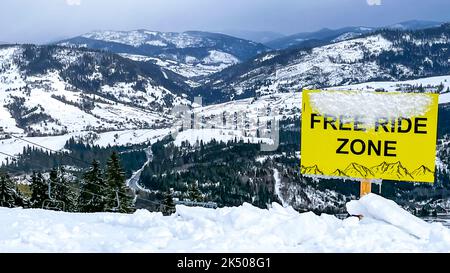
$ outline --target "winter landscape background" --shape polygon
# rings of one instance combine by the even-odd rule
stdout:
[[[146,17],[159,10],[159,15],[145,23],[131,16],[147,5],[140,1],[129,2],[120,23],[111,21],[110,15],[119,11],[118,3],[99,9],[102,1],[62,1],[54,6],[43,0],[24,6],[12,1],[4,1],[2,10],[28,17],[9,30],[3,27],[0,32],[0,93],[0,204],[0,218],[4,224],[0,237],[0,252],[61,251],[131,252],[138,251],[314,251],[326,252],[429,251],[450,251],[450,232],[440,223],[449,217],[450,203],[450,20],[442,10],[450,9],[446,2],[434,1],[425,8],[418,1],[410,14],[394,14],[399,4],[361,0],[356,10],[345,1],[339,9],[354,15],[345,20],[324,12],[318,23],[305,22],[312,14],[335,6],[329,1],[318,1],[316,5],[289,1],[283,6],[267,3],[241,6],[250,16],[233,22],[210,18],[219,12],[209,5],[195,0],[183,13],[173,0],[166,2],[156,1]],[[303,88],[439,93],[439,120],[434,184],[388,181],[373,186],[373,193],[359,200],[359,182],[348,179],[318,179],[301,175],[301,92]],[[260,21],[271,8],[277,11],[277,19],[289,8],[308,15],[269,25]],[[197,7],[203,7],[204,18],[188,20],[183,16],[198,13]],[[100,13],[88,23],[76,21],[90,16],[94,8]],[[374,231],[367,241],[358,242],[359,233]],[[30,8],[40,1],[42,12],[39,16]],[[220,11],[227,15],[240,14],[233,7]],[[392,15],[383,21],[376,15],[381,12]],[[162,25],[164,12],[173,21]],[[402,166],[393,165],[392,170],[402,171]],[[363,220],[346,215],[364,215]],[[254,30],[245,30],[244,25],[253,26]],[[51,19],[43,18],[43,14],[52,14]],[[33,29],[33,22],[43,30]]]

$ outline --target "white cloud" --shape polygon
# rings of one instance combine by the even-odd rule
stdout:
[[[81,4],[81,0],[66,0],[66,4],[70,6],[80,6]]]
[[[377,6],[381,5],[382,0],[367,0],[367,4],[371,6],[377,5]]]

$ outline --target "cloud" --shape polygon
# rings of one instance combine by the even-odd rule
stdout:
[[[81,0],[66,0],[66,4],[70,6],[80,6],[81,4]]]
[[[376,6],[382,5],[381,4],[382,0],[367,0],[367,4],[371,6],[377,5]]]

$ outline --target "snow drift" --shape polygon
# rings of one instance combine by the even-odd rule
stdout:
[[[275,203],[267,210],[254,207],[249,204],[231,208],[209,209],[178,206],[176,214],[166,217],[161,214],[140,210],[131,215],[106,213],[89,214],[56,212],[33,209],[26,210],[18,208],[14,209],[0,208],[0,252],[7,252],[208,252],[212,251],[241,252],[403,252],[450,252],[450,231],[440,224],[429,224],[415,217],[402,209],[395,203],[374,194],[370,194],[357,201],[351,201],[346,205],[350,214],[365,215],[360,222],[356,216],[341,220],[331,215],[323,214],[319,216],[311,212],[299,213],[289,207],[285,208]]]

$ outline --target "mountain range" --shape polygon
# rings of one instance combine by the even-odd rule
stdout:
[[[148,128],[162,126],[170,121],[170,109],[177,104],[188,104],[194,96],[201,95],[205,104],[215,104],[240,99],[251,98],[283,92],[295,92],[304,87],[326,87],[383,80],[393,81],[450,74],[450,53],[447,49],[450,45],[450,23],[436,27],[416,30],[388,29],[377,30],[354,38],[332,42],[322,46],[271,51],[265,45],[225,35],[201,32],[167,33],[141,30],[128,32],[107,31],[90,33],[50,45],[4,45],[0,47],[0,112],[4,118],[1,125],[11,131],[34,135],[59,134],[72,131],[93,129],[103,131],[131,128]],[[210,70],[197,73],[201,69],[209,66],[218,68],[219,72]],[[191,69],[197,70],[195,76],[189,75]],[[216,63],[211,56],[219,57]]]
[[[370,81],[397,81],[431,76],[446,75],[450,73],[449,53],[447,49],[450,45],[450,24],[444,24],[438,27],[419,30],[393,30],[385,29],[372,32],[359,37],[310,48],[299,48],[268,52],[260,55],[244,63],[232,66],[210,76],[203,85],[195,90],[196,95],[202,94],[209,102],[228,100],[278,92],[291,92],[298,91],[304,88],[320,88],[359,83]]]
[[[224,34],[196,31],[189,31],[180,33],[172,32],[163,32],[143,30],[137,30],[133,31],[97,31],[84,34],[80,36],[58,42],[58,45],[82,47],[103,50],[115,53],[123,54],[123,56],[134,60],[152,62],[188,78],[192,78],[206,76],[210,74],[221,70],[227,67],[247,60],[255,56],[268,50],[266,46],[255,42],[230,36]]]
[[[296,130],[282,132],[279,143],[294,140],[286,154],[281,150],[269,155],[263,154],[263,158],[274,156],[276,164],[264,166],[269,170],[275,167],[282,169],[292,163],[298,166],[300,121],[301,97],[298,91],[305,87],[329,87],[380,81],[397,81],[450,74],[450,24],[429,27],[395,24],[389,29],[350,28],[336,32],[325,30],[310,36],[310,40],[292,47],[274,50],[267,45],[227,35],[194,31],[179,33],[156,32],[144,30],[128,31],[96,31],[49,45],[0,45],[0,133],[14,133],[18,136],[48,137],[32,139],[41,144],[43,138],[55,143],[54,150],[64,149],[64,143],[71,136],[96,132],[103,143],[114,145],[129,143],[143,143],[149,139],[141,136],[160,127],[162,131],[157,137],[168,135],[173,121],[171,110],[174,105],[184,104],[190,106],[194,96],[201,95],[208,106],[195,108],[196,113],[202,113],[206,119],[212,120],[225,113],[244,113],[253,117],[262,109],[274,113],[285,127]],[[286,178],[284,170],[280,174],[280,188],[284,189],[289,204],[318,203],[317,208],[323,205],[323,199],[330,203],[344,202],[345,197],[328,190],[307,187],[290,178]],[[365,176],[379,171],[391,173],[407,181],[412,176],[430,175],[431,170],[423,165],[410,173],[399,163],[385,163],[372,168],[354,164],[334,173],[339,176]],[[269,196],[267,200],[274,200],[270,182],[275,173],[259,172],[264,183],[231,183],[254,187],[253,191]],[[0,135],[1,151],[16,155],[21,154],[24,142]],[[238,139],[238,135],[223,135],[203,132],[197,135],[186,132],[194,142],[209,139]],[[448,166],[448,143],[438,150],[442,166]],[[437,86],[447,79],[421,79],[420,84]],[[302,166],[303,171],[319,175],[324,173],[316,166],[309,167]],[[444,120],[440,120],[441,135],[449,133]],[[234,150],[225,157],[229,162],[235,158]],[[244,181],[251,181],[252,174],[247,173]],[[257,188],[266,183],[271,190]],[[214,188],[217,180],[205,183]],[[257,122],[268,125],[268,121],[262,119]],[[148,129],[137,134],[134,129]],[[443,112],[440,108],[440,117],[449,116]],[[160,184],[166,186],[167,179]],[[221,150],[218,155],[227,153]],[[416,82],[409,87],[415,88]],[[232,192],[224,188],[225,193]]]
[[[270,31],[260,31],[238,30],[222,30],[224,31],[219,31],[217,32],[222,33],[236,37],[252,41],[259,43],[265,44],[280,38],[286,37],[287,36],[281,33]]]
[[[318,31],[312,32],[304,32],[282,37],[265,43],[265,45],[273,49],[283,49],[295,47],[308,47],[326,44],[332,42],[336,42],[353,38],[381,29],[413,30],[416,30],[440,26],[439,25],[443,23],[433,21],[415,20],[409,20],[411,21],[406,21],[395,24],[382,27],[368,27],[364,26],[350,27],[346,27],[335,29],[324,28]]]
[[[111,53],[86,49],[59,47],[61,46],[7,45],[0,47],[0,93],[2,125],[5,130],[32,135],[62,134],[75,131],[88,130],[104,131],[131,128],[146,128],[162,126],[167,119],[170,109],[176,104],[187,102],[183,97],[188,87],[179,75],[151,63],[135,62]]]

